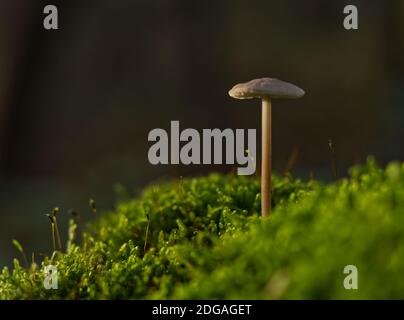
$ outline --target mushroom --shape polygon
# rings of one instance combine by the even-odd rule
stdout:
[[[261,178],[261,215],[264,217],[270,215],[271,211],[271,200],[272,182],[271,178],[272,162],[271,137],[271,98],[279,98],[294,99],[302,97],[305,93],[302,89],[292,84],[273,78],[263,78],[252,80],[248,82],[235,85],[229,92],[230,96],[237,99],[243,99],[262,98],[262,135]]]

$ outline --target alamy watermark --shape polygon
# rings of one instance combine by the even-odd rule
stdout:
[[[346,30],[356,30],[359,28],[358,15],[358,10],[356,6],[354,5],[346,5],[344,8],[343,13],[346,15],[343,21],[343,25]]]
[[[238,164],[237,175],[251,175],[255,173],[256,167],[256,129],[248,129],[246,138],[244,129],[203,129],[201,135],[196,129],[188,128],[180,131],[179,121],[171,121],[170,135],[165,129],[158,128],[151,130],[148,135],[148,141],[155,142],[150,148],[148,152],[148,159],[150,163],[154,165],[163,164],[182,164],[186,165],[195,164]]]
[[[58,8],[54,5],[46,5],[43,10],[43,13],[46,14],[43,21],[43,25],[46,30],[55,30],[59,29],[58,20]],[[343,20],[343,25],[346,30],[356,30],[359,28],[358,23],[358,8],[354,5],[346,5],[343,10],[345,16]]]
[[[346,290],[357,290],[358,288],[358,270],[356,266],[354,265],[346,265],[344,268],[343,273],[348,275],[344,277],[343,284],[343,285]]]
[[[53,289],[58,289],[58,271],[56,266],[52,265],[46,265],[44,269],[45,277],[43,282],[44,288],[48,290]]]
[[[43,13],[46,14],[46,15],[43,21],[43,25],[46,30],[55,30],[59,29],[58,18],[58,10],[56,6],[54,5],[46,5],[43,10]]]

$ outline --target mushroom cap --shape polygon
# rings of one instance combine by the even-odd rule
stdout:
[[[263,97],[277,98],[296,99],[301,97],[306,93],[302,89],[290,83],[286,82],[273,78],[262,78],[260,79],[256,79],[245,83],[241,83],[236,85],[229,91],[229,95],[234,98],[239,99],[264,98]]]

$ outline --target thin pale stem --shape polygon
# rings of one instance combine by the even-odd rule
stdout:
[[[268,96],[262,99],[262,142],[261,175],[261,215],[264,217],[271,215],[271,203],[272,181],[271,176],[272,172],[272,156],[271,119],[271,102]]]
[[[51,223],[52,233],[52,239],[53,249],[54,253],[56,251],[56,247],[55,234],[55,227],[54,223]]]
[[[62,244],[61,240],[58,226],[56,217],[54,217],[55,221],[55,225],[56,237],[58,244],[60,252],[62,252]]]
[[[147,247],[147,243],[148,239],[149,231],[150,220],[148,214],[147,216],[147,222],[148,220],[147,225],[145,238],[144,247],[144,253],[146,253]]]

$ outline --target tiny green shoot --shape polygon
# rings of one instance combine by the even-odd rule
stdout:
[[[29,264],[26,256],[22,246],[17,240],[13,239],[12,242],[12,243],[16,249],[20,252],[23,258],[25,264],[28,269]]]
[[[92,198],[90,198],[89,201],[89,205],[90,209],[93,214],[96,214],[97,210],[95,200]]]

